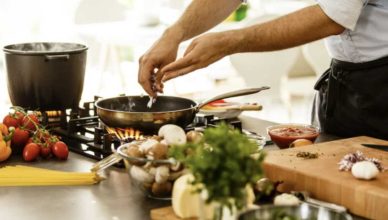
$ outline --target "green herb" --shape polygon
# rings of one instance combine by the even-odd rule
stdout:
[[[205,129],[203,138],[197,143],[190,143],[170,148],[169,155],[180,161],[191,171],[195,178],[192,184],[201,186],[198,191],[206,189],[208,196],[206,202],[216,201],[222,206],[226,206],[232,211],[233,204],[240,210],[244,205],[246,200],[245,189],[247,184],[254,184],[257,180],[261,178],[263,173],[261,165],[264,158],[264,154],[258,151],[257,143],[249,139],[239,131],[231,128],[227,125],[223,123],[214,128]]]

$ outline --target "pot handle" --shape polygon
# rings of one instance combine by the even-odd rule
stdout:
[[[65,54],[61,55],[45,55],[45,59],[46,61],[57,60],[61,60],[65,61],[69,60],[70,56],[69,54]]]
[[[216,101],[222,99],[234,97],[246,95],[257,93],[263,90],[266,90],[270,88],[271,87],[265,86],[258,88],[251,88],[238,90],[222,94],[206,100],[202,102],[198,105],[197,110],[198,110],[204,106],[214,101]]]

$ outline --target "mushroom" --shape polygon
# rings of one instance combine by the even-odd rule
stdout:
[[[176,125],[170,124],[166,124],[159,129],[158,134],[159,136],[164,137],[165,140],[168,145],[181,145],[186,143],[186,135],[184,130],[180,127]]]
[[[160,142],[154,139],[150,138],[140,144],[139,147],[140,150],[145,153],[155,145],[159,143]]]
[[[170,165],[170,170],[174,171],[178,171],[183,169],[183,166],[181,162],[177,161],[175,162],[174,163]]]
[[[145,164],[145,162],[143,161],[137,160],[137,158],[142,158],[146,157],[145,156],[143,152],[138,149],[140,148],[136,145],[130,145],[127,150],[127,155],[130,157],[136,158],[136,159],[130,160],[129,161],[130,164],[135,165],[141,166]]]
[[[157,175],[156,174],[156,168],[152,166],[146,171],[149,171],[147,172],[153,176]]]
[[[156,140],[159,142],[162,140],[163,140],[163,138],[157,135],[154,135],[150,138]]]
[[[147,192],[151,192],[152,188],[152,183],[143,183],[142,185],[144,190],[149,191]]]
[[[153,163],[150,161],[146,162],[146,163],[143,167],[143,169],[148,170],[152,168],[153,167]],[[146,157],[149,159],[153,159],[154,158],[150,158]]]
[[[168,145],[165,139],[162,139],[160,142],[160,143],[168,146]]]
[[[155,179],[156,182],[160,184],[166,182],[168,179],[170,173],[169,170],[168,166],[160,166],[156,168]]]
[[[193,130],[186,133],[188,134],[186,134],[187,140],[188,142],[197,143],[202,139],[203,135],[203,133],[196,131]]]
[[[155,182],[152,184],[152,188],[151,191],[153,194],[153,195],[161,197],[166,196],[167,196],[171,193],[172,187],[172,183],[167,181],[161,184]]]
[[[147,156],[148,158],[152,157],[153,159],[157,160],[162,159],[166,159],[167,157],[168,146],[164,144],[158,142],[150,148],[149,148],[147,152]],[[149,155],[150,157],[148,157]]]
[[[168,178],[169,181],[173,181],[180,177],[181,176],[185,174],[189,173],[187,169],[183,169],[175,172],[170,172],[170,174]]]
[[[132,178],[136,181],[144,184],[148,183],[152,183],[154,181],[154,177],[146,171],[140,167],[136,166],[132,166],[130,169],[130,174]]]

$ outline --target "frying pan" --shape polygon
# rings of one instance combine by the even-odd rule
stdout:
[[[97,110],[97,114],[104,124],[109,127],[128,128],[128,127],[141,130],[146,133],[154,133],[162,126],[166,124],[175,124],[182,127],[185,127],[190,124],[201,107],[211,102],[222,99],[239,96],[257,93],[263,90],[269,89],[269,87],[262,87],[258,88],[251,88],[234,91],[219,95],[202,102],[199,104],[189,99],[171,96],[158,96],[155,102],[150,109],[146,106],[149,101],[149,96],[122,96],[97,100],[95,104]]]

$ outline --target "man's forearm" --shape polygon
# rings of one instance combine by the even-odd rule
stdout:
[[[187,40],[204,32],[215,26],[221,22],[226,18],[241,4],[241,0],[193,0],[178,21],[166,30],[165,35],[168,35],[168,37],[173,37],[180,42]]]
[[[256,25],[238,30],[231,31],[228,33],[233,39],[232,47],[230,53],[249,52],[271,51],[289,48],[307,43],[332,35],[340,34],[344,31],[343,27],[336,23],[327,16],[317,4],[303,9],[293,13],[265,23]]]

